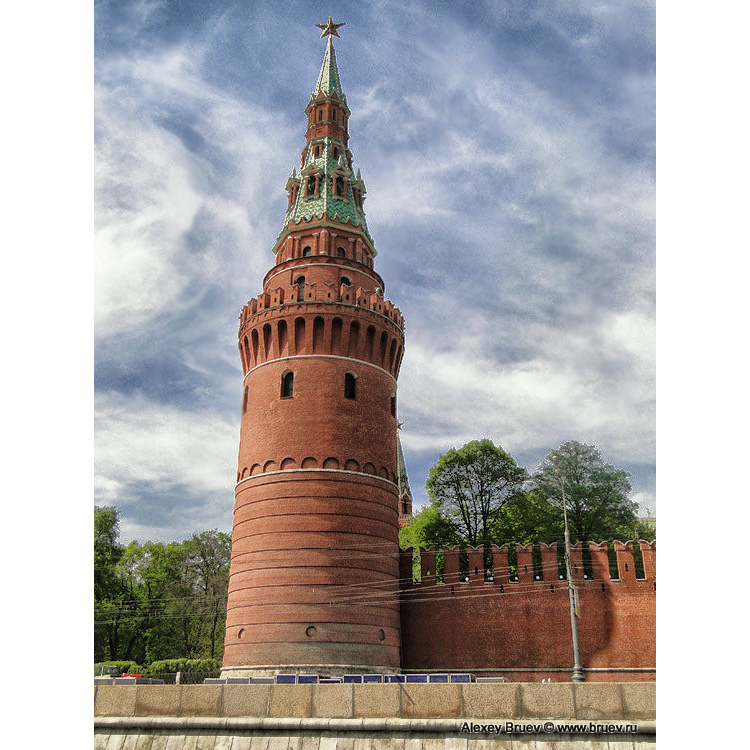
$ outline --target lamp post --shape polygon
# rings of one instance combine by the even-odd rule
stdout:
[[[577,620],[578,619],[577,594],[572,575],[570,551],[570,541],[568,525],[564,484],[561,472],[555,456],[551,460],[557,474],[561,489],[564,520],[564,538],[565,550],[564,554],[565,560],[569,595],[574,664],[572,678],[572,682],[582,682],[586,680],[581,666],[579,648]]]

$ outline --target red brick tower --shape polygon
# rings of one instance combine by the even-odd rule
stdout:
[[[322,33],[329,38],[317,84],[305,110],[308,126],[299,171],[295,168],[286,185],[290,200],[283,227],[272,250],[276,262],[263,279],[263,292],[244,307],[240,319],[239,346],[244,376],[243,399],[223,673],[238,675],[273,670],[341,672],[400,668],[400,639],[398,537],[400,492],[396,406],[397,378],[404,349],[403,318],[384,296],[384,283],[372,266],[376,251],[363,214],[364,184],[348,150],[348,106],[341,88],[332,39],[338,25],[329,20]]]

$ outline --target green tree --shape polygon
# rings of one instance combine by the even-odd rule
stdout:
[[[487,439],[467,443],[458,450],[452,449],[442,455],[430,471],[426,485],[431,502],[459,537],[467,543],[473,546],[490,542],[492,537],[491,531],[503,506],[521,491],[527,474],[507,452]]]
[[[605,462],[596,446],[569,440],[547,456],[532,479],[532,485],[542,498],[547,498],[561,513],[564,488],[571,539],[573,543],[580,541],[600,541],[614,538],[631,539],[637,520],[636,516],[637,504],[628,499],[631,488],[628,473]]]
[[[214,659],[223,648],[230,559],[231,553],[231,535],[213,529],[195,534],[184,543],[187,554],[186,558],[185,583],[194,598],[192,631],[198,642],[186,649],[185,653]],[[189,626],[187,621],[182,621],[186,634]]]
[[[645,541],[651,542],[656,539],[656,528],[654,524],[647,522],[639,518],[636,523],[633,533],[633,539],[641,539]]]
[[[95,600],[95,661],[133,661],[142,664],[161,659],[180,658],[222,657],[231,539],[230,535],[214,530],[201,532],[182,542],[132,542],[125,547],[119,543],[119,512],[112,508],[96,508],[94,542],[95,570],[94,586]]]
[[[492,541],[499,545],[507,543],[524,545],[541,543],[562,542],[564,522],[559,508],[553,504],[536,489],[518,493],[506,503],[497,515],[491,528]]]
[[[428,505],[420,510],[413,518],[410,523],[399,530],[399,544],[401,549],[447,545],[453,546],[460,543],[461,539],[454,528],[446,519],[442,517],[438,508],[433,505]]]
[[[119,511],[113,507],[98,506],[94,507],[94,591],[95,609],[94,632],[94,656],[96,661],[117,659],[120,634],[119,614],[123,591],[119,568],[124,548],[118,543],[119,531]]]
[[[135,605],[132,614],[137,636],[135,642],[136,651],[131,656],[142,663],[181,655],[184,644],[176,625],[180,621],[176,618],[192,612],[193,604],[190,590],[185,580],[187,550],[183,542],[173,542],[165,543],[148,541],[141,546],[134,542],[127,548],[133,550],[136,565],[133,571],[136,587]]]
[[[109,595],[115,586],[116,568],[122,554],[122,546],[118,544],[117,540],[119,536],[119,511],[112,507],[106,507],[95,506],[94,511],[94,589],[95,601],[101,601]]]
[[[94,661],[135,661],[142,662],[145,657],[145,637],[143,622],[147,617],[143,612],[144,586],[140,574],[143,565],[141,548],[135,542],[125,547],[119,543],[119,510],[109,507],[94,507],[94,595],[95,599],[94,622]]]

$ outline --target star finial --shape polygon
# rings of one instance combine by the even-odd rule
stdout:
[[[323,30],[321,34],[321,37],[334,35],[339,38],[338,28],[346,24],[344,23],[334,23],[331,16],[329,16],[328,21],[324,24],[316,24],[317,27]]]

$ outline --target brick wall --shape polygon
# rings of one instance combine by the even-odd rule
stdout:
[[[411,583],[412,550],[402,553],[401,573],[402,581],[401,614],[403,666],[406,670],[432,670],[473,671],[477,674],[505,676],[512,680],[569,679],[573,660],[567,581],[559,579],[555,550],[548,547],[547,564],[543,565],[540,580],[535,580],[529,549],[517,548],[518,581],[508,579],[507,549],[495,547],[495,580],[485,581],[481,550],[469,550],[469,570],[459,573],[458,550],[445,549],[445,582],[436,582],[436,550],[422,550],[422,583]],[[653,680],[655,676],[655,560],[655,544],[642,543],[647,578],[636,580],[632,544],[617,546],[619,578],[609,578],[605,545],[591,545],[594,577],[584,579],[580,545],[575,546],[572,557],[579,560],[575,575],[580,601],[579,640],[582,665],[588,681]]]

